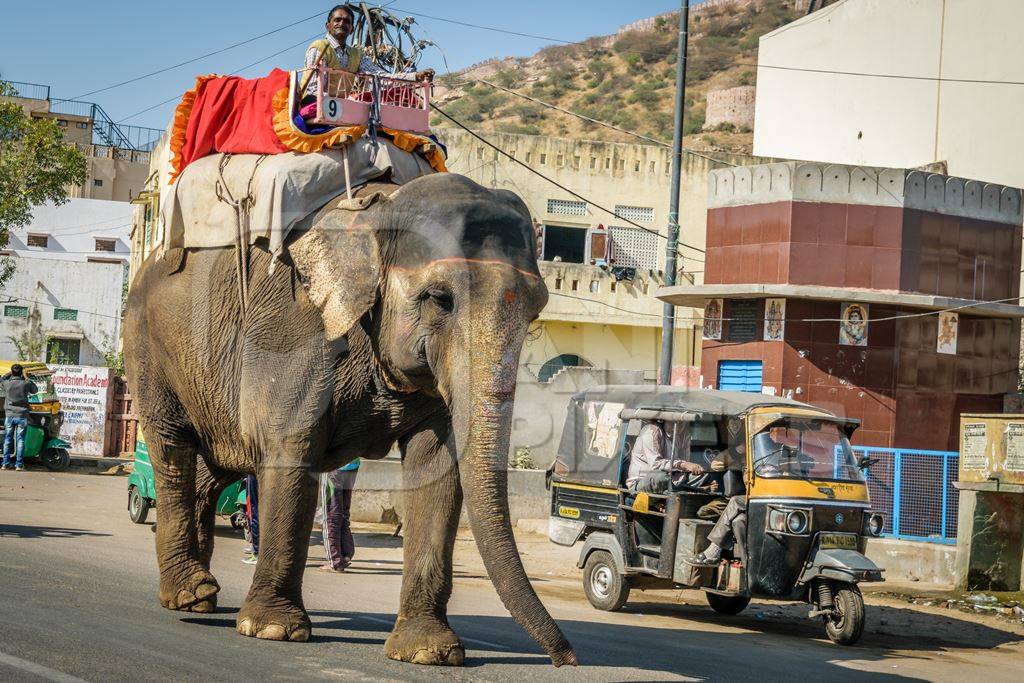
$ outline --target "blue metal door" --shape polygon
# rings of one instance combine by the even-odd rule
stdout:
[[[717,386],[719,390],[728,391],[740,391],[758,393],[762,392],[763,365],[762,361],[748,360],[724,360],[719,362]]]

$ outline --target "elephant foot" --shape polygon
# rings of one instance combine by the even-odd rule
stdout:
[[[161,606],[171,610],[207,613],[215,611],[217,602],[216,595],[220,588],[218,583],[210,572],[202,568],[198,568],[181,581],[161,580],[160,595]]]
[[[239,612],[236,623],[238,632],[245,636],[268,640],[302,642],[308,641],[311,635],[311,622],[303,608],[295,606],[288,606],[276,608],[258,606],[247,602]]]
[[[422,665],[461,666],[465,659],[465,650],[459,638],[448,626],[432,620],[404,620],[400,618],[394,630],[389,636],[385,644],[385,655],[390,659]]]

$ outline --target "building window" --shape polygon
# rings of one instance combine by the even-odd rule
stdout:
[[[607,157],[606,156],[604,166],[605,170],[609,170],[611,167],[611,158]]]
[[[640,222],[654,222],[654,211],[653,207],[644,207],[624,205],[615,205],[615,213],[619,216],[628,220]]]
[[[42,234],[29,234],[27,237],[27,246],[29,247],[48,248],[48,235]]]
[[[532,153],[527,151],[525,160],[527,164],[530,164],[532,159]]]
[[[79,364],[80,358],[80,348],[81,344],[80,340],[74,339],[49,338],[47,342],[47,363],[57,364],[74,365]]]
[[[547,212],[552,215],[587,216],[587,202],[570,200],[548,199],[547,206]]]
[[[483,160],[485,151],[483,147],[479,147],[477,150],[477,155],[479,160]]]
[[[102,187],[103,185],[103,181],[104,180],[96,178],[98,179],[93,179],[93,186],[96,187]]]
[[[144,247],[148,248],[151,244],[153,228],[153,208],[151,203],[146,203],[144,211]]]
[[[547,159],[546,153],[541,153],[540,156],[540,162],[538,162],[542,165],[546,165],[546,157]]]
[[[658,270],[658,234],[634,228],[612,226],[610,230],[611,236],[611,262],[613,266],[620,267],[654,270]]]
[[[550,382],[561,371],[565,368],[572,367],[592,367],[591,363],[575,354],[563,354],[551,359],[543,364],[538,374],[538,380],[543,383]]]
[[[60,308],[54,308],[54,320],[63,321],[77,321],[78,309]]]
[[[13,305],[4,305],[4,317],[27,318],[29,313],[29,309],[27,306]]]
[[[556,160],[557,166],[563,166],[564,164],[564,155],[560,154],[559,153]]]
[[[116,252],[116,239],[99,238],[95,238],[95,251],[110,252]]]
[[[570,263],[584,263],[586,247],[586,241],[587,229],[579,228],[545,225],[542,261],[560,261]]]
[[[592,170],[596,169],[597,159],[596,157],[590,157],[590,169]]]
[[[57,124],[62,127],[68,127],[68,120],[58,119]]]
[[[88,127],[88,123],[86,122],[77,122],[76,126],[80,129],[87,129]]]
[[[654,174],[656,171],[656,162],[654,161],[650,161],[649,164],[649,173]]]
[[[590,293],[600,293],[600,282],[597,280],[591,280],[590,285]]]
[[[574,156],[573,161],[573,168],[577,170],[579,170],[581,165],[581,157],[579,156]]]
[[[617,160],[617,164],[616,166],[618,171],[624,171],[625,165],[625,160],[623,159],[619,159]]]
[[[634,163],[634,171],[635,173],[639,173],[641,169],[641,162],[637,159]]]

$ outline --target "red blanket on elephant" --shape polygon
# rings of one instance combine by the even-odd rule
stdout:
[[[169,143],[170,147],[172,172],[170,182],[174,182],[191,162],[208,155],[218,153],[243,154],[278,154],[290,151],[310,153],[346,144],[364,134],[366,126],[337,127],[319,134],[309,134],[297,128],[292,119],[294,102],[290,96],[294,75],[279,69],[275,69],[265,77],[254,79],[214,75],[198,77],[194,88],[185,93],[175,112]],[[382,128],[381,132],[389,136],[394,144],[404,151],[421,153],[436,171],[444,171],[444,156],[431,141],[419,135]]]

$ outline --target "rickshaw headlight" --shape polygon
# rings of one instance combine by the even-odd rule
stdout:
[[[770,508],[768,516],[768,530],[771,531],[794,535],[803,535],[809,532],[809,517],[807,512],[803,510],[783,509]]]
[[[798,510],[793,510],[788,513],[786,517],[786,529],[790,534],[798,535],[806,533],[809,526],[809,521],[808,516],[804,511]]]
[[[882,515],[877,513],[873,513],[868,517],[867,524],[867,530],[869,534],[876,537],[881,535],[884,527],[884,519]]]

